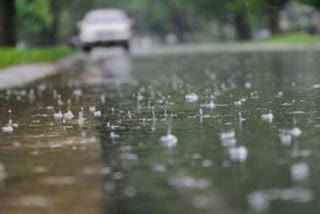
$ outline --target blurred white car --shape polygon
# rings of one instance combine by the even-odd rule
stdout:
[[[97,10],[94,10],[87,13],[82,21],[80,21],[78,26],[80,31],[79,37],[83,50],[89,52],[93,47],[102,46],[108,46],[119,45],[123,47],[129,51],[130,47],[130,40],[132,35],[131,28],[132,22],[126,14],[122,11],[118,9],[101,9]]]

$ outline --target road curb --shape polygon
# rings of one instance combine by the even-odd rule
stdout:
[[[25,64],[17,65],[10,66],[0,70],[0,90],[5,89],[21,86],[57,73],[58,72],[67,69],[73,65],[82,58],[82,54],[77,54],[64,58],[60,59],[54,62],[48,63]]]

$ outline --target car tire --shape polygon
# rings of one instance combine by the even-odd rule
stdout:
[[[130,45],[129,41],[125,41],[125,43],[124,41],[122,45],[124,49],[128,52],[130,51]]]
[[[83,52],[88,53],[90,53],[92,49],[93,48],[89,46],[85,46],[82,48]]]

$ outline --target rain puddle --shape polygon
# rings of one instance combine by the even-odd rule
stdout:
[[[11,213],[22,209],[59,211],[65,207],[97,207],[89,213],[270,213],[318,213],[317,205],[320,200],[318,178],[318,144],[320,121],[319,105],[320,101],[319,92],[320,77],[318,60],[320,52],[303,51],[288,53],[202,54],[183,56],[155,56],[131,58],[123,53],[105,53],[100,49],[71,72],[61,74],[21,89],[6,90],[0,93],[1,130],[0,175],[0,195],[7,198],[0,207]],[[63,192],[55,197],[51,195],[50,191]],[[73,208],[69,213],[75,213],[78,208]]]

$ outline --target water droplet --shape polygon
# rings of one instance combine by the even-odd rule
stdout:
[[[266,122],[271,123],[273,121],[273,117],[274,117],[272,113],[271,112],[267,114],[262,114],[261,117],[262,120]]]
[[[176,146],[178,141],[177,137],[171,134],[168,134],[164,136],[161,136],[159,141],[160,141],[161,144],[169,148],[172,148]]]
[[[64,114],[63,117],[65,120],[72,120],[74,116],[72,112],[69,110],[68,109],[67,113]]]
[[[296,164],[295,164],[290,167],[291,175],[292,180],[296,181],[300,181],[305,180],[309,177],[309,166],[305,163],[298,163]]]
[[[242,146],[238,147],[233,147],[229,148],[228,153],[229,151],[230,159],[234,161],[243,162],[247,159],[248,153],[248,151],[246,147]]]
[[[186,101],[190,103],[198,101],[198,95],[194,93],[189,93],[191,94],[187,94],[185,97]]]

